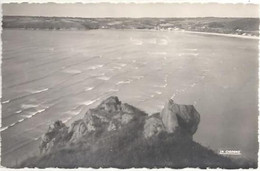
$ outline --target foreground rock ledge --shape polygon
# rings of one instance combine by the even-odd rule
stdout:
[[[105,132],[111,132],[120,129],[126,125],[130,122],[134,120],[144,120],[143,136],[147,139],[158,135],[163,132],[168,133],[172,133],[171,136],[175,136],[177,138],[187,138],[192,139],[192,135],[196,132],[200,119],[200,115],[196,110],[193,105],[181,105],[174,103],[172,99],[166,104],[160,114],[154,114],[150,116],[138,109],[132,106],[125,103],[122,104],[119,100],[118,97],[112,96],[103,101],[100,105],[93,109],[88,110],[83,118],[72,123],[70,127],[66,127],[61,121],[57,121],[52,125],[49,128],[46,134],[44,134],[41,140],[40,149],[41,153],[47,153],[62,146],[72,143],[75,143],[94,134],[101,134]]]
[[[257,163],[246,161],[242,161],[236,162],[228,158],[221,156],[193,141],[192,137],[198,128],[200,120],[200,115],[196,110],[193,105],[183,105],[177,104],[172,100],[168,101],[161,112],[150,115],[126,103],[122,103],[117,97],[113,96],[106,99],[94,109],[89,109],[86,113],[83,118],[72,123],[69,127],[60,121],[55,122],[42,137],[40,145],[40,151],[41,155],[28,159],[21,163],[18,167],[41,167],[39,168],[54,167],[70,168],[81,167],[115,167],[120,168],[143,167],[151,168],[156,167],[169,167],[173,168],[194,167],[198,167],[203,168],[210,167],[214,168],[218,167],[225,168],[241,168],[257,167]]]

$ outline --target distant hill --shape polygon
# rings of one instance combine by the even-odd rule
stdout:
[[[161,30],[184,30],[189,31],[208,32],[219,33],[232,34],[252,36],[259,36],[259,18],[216,18],[212,17],[198,18],[86,18],[44,17],[18,16],[3,16],[3,28],[33,29],[61,30],[80,30],[103,29],[138,29]]]
[[[197,130],[200,120],[200,115],[196,110],[193,105],[179,105],[170,100],[166,104],[161,112],[149,116],[144,112],[126,103],[121,103],[117,97],[110,97],[105,100],[97,107],[88,111],[83,118],[72,123],[69,127],[60,121],[55,122],[42,137],[40,145],[41,155],[30,158],[15,167],[19,168],[26,167],[38,167],[42,168],[51,167],[69,168],[86,167],[98,168],[100,167],[133,168],[131,167],[140,168],[144,167],[149,168],[162,168],[164,167],[177,168],[191,167],[208,168],[257,168],[257,163],[241,159],[239,161],[229,158],[220,155],[192,140],[193,135]]]

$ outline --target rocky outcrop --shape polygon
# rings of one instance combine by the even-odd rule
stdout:
[[[42,153],[47,153],[51,151],[53,147],[56,147],[63,144],[60,142],[66,142],[68,137],[68,127],[66,127],[66,125],[60,121],[56,121],[56,122],[49,126],[48,130],[41,138],[40,146],[39,146],[41,154]]]
[[[198,127],[198,125],[200,121],[200,116],[198,112],[196,110],[193,105],[184,105],[176,104],[173,100],[169,100],[165,105],[163,109],[160,114],[158,113],[151,116],[146,120],[144,127],[144,136],[147,138],[157,135],[162,132],[164,132],[172,134],[176,136],[178,136],[192,138],[192,136],[196,131]]]
[[[76,143],[82,140],[86,139],[91,136],[102,135],[102,133],[114,131],[118,130],[132,121],[145,116],[146,118],[143,127],[143,136],[147,139],[151,137],[159,135],[162,132],[176,134],[176,136],[184,136],[189,135],[192,139],[192,135],[196,132],[199,122],[200,118],[199,114],[196,110],[192,105],[179,105],[175,103],[171,100],[167,103],[161,113],[159,113],[149,116],[145,113],[138,109],[130,105],[125,103],[121,103],[117,97],[112,96],[106,99],[99,105],[96,108],[88,110],[82,119],[78,120],[73,123],[68,127],[60,121],[55,122],[49,129],[46,134],[43,135],[40,146],[40,151],[43,153],[47,153],[58,148],[71,143]],[[178,130],[178,134],[175,132]]]
[[[180,131],[185,134],[190,135],[191,138],[194,133],[195,133],[198,127],[198,125],[200,121],[200,115],[194,107],[193,105],[181,105],[177,104],[171,99],[164,107],[161,113],[160,114],[163,123],[167,132],[171,133],[175,133],[177,130]]]
[[[78,120],[73,123],[68,127],[60,121],[55,122],[49,129],[46,134],[44,134],[41,141],[40,150],[43,153],[47,153],[51,151],[66,145],[74,143],[74,144],[87,138],[91,136],[102,136],[102,133],[106,133],[120,129],[132,121],[137,119],[141,117],[147,116],[147,114],[136,108],[130,105],[125,103],[121,103],[117,97],[113,96],[106,99],[99,105],[93,109],[89,109],[82,119]],[[59,137],[62,136],[63,138]]]
[[[170,167],[172,168],[195,167],[205,168],[208,167],[237,168],[244,167],[242,168],[256,167],[257,163],[243,162],[234,162],[230,159],[219,155],[211,150],[200,145],[192,140],[192,136],[197,130],[200,119],[200,115],[192,105],[181,105],[177,104],[172,100],[168,101],[161,112],[149,116],[140,110],[126,103],[121,103],[117,97],[109,97],[100,104],[96,108],[88,110],[82,119],[76,121],[68,127],[60,121],[58,121],[51,125],[47,132],[42,138],[40,148],[42,155],[30,158],[22,163],[20,167],[38,167],[42,168],[51,167],[71,168],[80,167],[92,167],[97,168],[104,167],[129,168],[133,167],[138,168]]]
[[[69,144],[76,144],[82,140],[86,141],[90,137],[95,137],[102,136],[102,134],[120,130],[120,129],[133,121],[137,122],[140,118],[144,118],[143,129],[143,137],[146,139],[156,136],[163,132],[167,133],[171,136],[187,137],[192,138],[192,136],[197,130],[200,119],[200,115],[192,105],[181,105],[174,103],[172,99],[166,104],[161,112],[150,116],[138,109],[126,103],[121,103],[117,97],[112,96],[106,99],[99,105],[96,108],[88,110],[82,119],[76,121],[68,127],[60,121],[58,121],[53,124],[42,138],[40,149],[41,153],[46,153]]]

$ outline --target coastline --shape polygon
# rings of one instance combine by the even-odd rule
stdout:
[[[187,31],[184,30],[179,32],[183,32],[196,34],[211,35],[218,36],[233,37],[237,38],[252,39],[259,40],[260,38],[260,37],[254,36],[247,36],[232,34],[217,33],[211,32],[200,32],[192,31],[188,31]]]
[[[47,31],[84,31],[101,30],[122,30],[120,31],[126,30],[131,31],[135,30],[140,31],[150,31],[155,32],[153,31],[170,32],[178,32],[187,33],[196,34],[207,35],[218,36],[231,37],[236,38],[249,39],[260,40],[260,37],[258,36],[249,36],[233,34],[218,33],[214,32],[200,32],[196,31],[180,30],[164,30],[146,29],[91,29],[87,30],[81,29],[59,29],[61,30],[53,29],[40,29],[22,28],[3,28],[3,30],[23,30],[40,31],[38,30]]]
[[[201,32],[195,31],[179,30],[161,30],[145,29],[119,29],[122,30],[136,30],[151,31],[155,31],[170,32],[176,32],[189,33],[196,34],[209,35],[218,36],[233,37],[237,38],[252,39],[259,40],[260,38],[259,36],[248,36],[233,34],[218,33],[214,32]],[[112,29],[115,30],[117,29]]]

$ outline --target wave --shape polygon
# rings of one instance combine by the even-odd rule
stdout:
[[[159,95],[163,93],[159,91],[158,91],[154,92]]]
[[[8,126],[8,128],[11,127],[13,127],[17,122],[13,123],[12,124]]]
[[[124,84],[128,84],[132,82],[132,80],[128,80],[124,81],[120,81],[115,84],[117,85]]]
[[[64,70],[62,72],[70,74],[78,74],[82,72],[83,71],[78,70],[68,69]]]
[[[178,56],[198,56],[200,54],[196,53],[179,53]]]
[[[26,109],[38,107],[40,105],[32,104],[22,104],[21,107],[22,109]]]
[[[23,96],[16,97],[12,99],[10,99],[6,101],[2,102],[2,104],[3,104],[15,101],[29,96],[37,94],[48,91],[50,89],[48,88],[43,88],[45,89],[35,90],[28,90],[26,91],[30,93],[29,94],[21,95]]]
[[[163,85],[154,85],[153,87],[165,88],[169,85],[167,83]]]
[[[110,80],[110,77],[102,76],[104,77],[98,77],[97,79],[103,80],[108,81],[106,80]]]
[[[65,123],[69,121],[69,120],[73,118],[71,117],[69,117],[61,120],[63,121],[61,122]]]
[[[120,90],[118,89],[110,89],[107,91],[112,92],[118,92]]]
[[[97,99],[85,101],[80,104],[87,106],[88,106],[94,103],[100,99],[98,97]]]
[[[168,77],[168,75],[165,75],[164,82],[167,83]]]
[[[199,49],[183,49],[186,51],[197,51]]]
[[[25,120],[25,118],[21,119],[17,121],[19,123]]]
[[[100,65],[95,65],[88,68],[90,70],[94,70],[100,68],[101,68],[105,65],[102,64]]]
[[[84,91],[89,91],[95,88],[93,87],[88,87],[84,89],[86,90]]]
[[[167,52],[148,52],[149,54],[154,55],[167,55]]]
[[[171,96],[172,101],[176,95],[176,93],[172,93],[174,94]]]
[[[32,94],[36,94],[44,92],[49,90],[49,88],[43,88],[45,89],[35,90],[30,90],[29,92]]]
[[[124,67],[128,64],[117,64],[120,65],[122,67]]]
[[[140,102],[143,102],[148,99],[139,99]]]
[[[18,114],[22,112],[22,111],[23,110],[19,110],[14,113]]]
[[[82,110],[84,106],[82,105],[83,104],[79,105],[75,107],[71,110],[66,112],[66,114],[73,115],[78,115]]]
[[[33,116],[31,115],[19,115],[22,117],[27,118],[31,118]]]
[[[37,114],[41,113],[48,109],[50,107],[45,107],[47,108],[37,110],[36,112],[30,112],[29,115],[22,115],[20,116],[24,117],[28,119],[36,115]]]
[[[106,74],[104,73],[100,73],[102,74],[92,75],[92,77],[97,77],[104,76]]]
[[[0,131],[1,132],[6,130],[7,128],[8,130],[8,126],[1,128]]]
[[[66,112],[66,114],[73,115],[77,115],[82,111],[80,110],[76,111],[70,111]]]
[[[143,76],[133,76],[133,78],[140,80],[141,79],[145,77]]]
[[[42,137],[41,136],[39,137],[33,138],[33,140],[37,141],[38,140]]]
[[[3,101],[2,104],[6,104],[10,102],[10,100],[5,100],[7,101]]]

